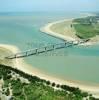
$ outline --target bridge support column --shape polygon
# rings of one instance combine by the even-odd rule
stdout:
[[[67,42],[65,42],[65,47],[67,44]]]
[[[47,51],[47,47],[45,47],[45,51]]]
[[[28,56],[28,52],[26,52],[26,56]]]
[[[36,54],[38,54],[38,49],[36,49]]]
[[[15,54],[15,58],[17,58],[17,54]]]
[[[52,48],[55,49],[55,47],[56,46],[52,45]]]

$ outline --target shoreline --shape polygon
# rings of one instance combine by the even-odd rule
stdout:
[[[43,27],[40,28],[40,31],[49,35],[63,40],[73,41],[82,40],[76,36],[76,35],[72,37],[73,36],[68,35],[68,32],[67,35],[64,35],[56,32],[52,30],[51,31],[51,27],[57,24],[70,21],[71,22],[75,19],[73,18],[69,19],[66,19],[53,22],[47,24]],[[85,43],[79,45],[89,46],[92,45],[99,44],[99,36],[94,36],[96,37],[92,37],[91,40]],[[79,18],[81,18],[88,17],[86,16],[82,17]],[[94,15],[93,14],[93,16],[94,16]],[[74,35],[74,34],[73,33],[73,35]],[[76,37],[76,38],[75,39],[75,37]]]
[[[71,80],[72,81],[68,80],[63,80],[47,75],[40,72],[40,71],[33,67],[25,63],[23,59],[21,58],[19,59],[17,59],[13,60],[14,64],[13,68],[15,68],[24,72],[31,75],[36,76],[42,79],[48,80],[52,82],[55,82],[57,84],[63,84],[74,87],[78,87],[82,90],[87,92],[93,94],[94,97],[99,98],[99,86],[94,86],[82,84],[78,82],[73,81]],[[16,53],[20,51],[16,46],[1,44],[0,43],[0,47],[3,48],[7,49],[13,53]]]
[[[70,21],[74,19],[73,18],[71,19],[66,19],[58,21],[52,22],[53,23],[48,23],[48,24],[41,28],[40,29],[41,32],[47,33],[47,34],[55,37],[60,39],[72,41],[75,41],[75,39],[71,37],[65,36],[63,35],[52,31],[52,30],[49,28],[55,24],[62,23],[62,22],[70,20]]]

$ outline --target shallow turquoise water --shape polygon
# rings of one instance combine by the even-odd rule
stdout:
[[[38,56],[33,56],[26,58],[25,59],[26,62],[34,66],[39,69],[44,73],[63,79],[78,80],[84,82],[97,83],[98,85],[99,81],[99,77],[98,79],[99,73],[99,45],[95,45],[93,46],[84,47],[80,46],[72,47],[54,51],[44,54],[36,55]],[[38,12],[40,13],[26,13],[22,14],[18,13],[11,14],[0,14],[0,43],[10,44],[18,46],[21,50],[24,50],[32,48],[39,47],[45,45],[59,42],[59,43],[64,41],[62,40],[60,40],[56,38],[50,36],[46,34],[39,31],[40,27],[44,25],[49,22],[55,21],[56,20],[60,20],[66,18],[74,18],[79,17],[82,15],[75,13],[51,13],[42,13]]]

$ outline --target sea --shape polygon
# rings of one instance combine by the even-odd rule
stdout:
[[[75,46],[61,49],[48,52],[31,56],[27,57],[24,58],[25,62],[33,67],[40,70],[43,74],[46,74],[53,77],[56,77],[63,80],[68,80],[77,81],[85,83],[95,84],[99,85],[99,44],[95,44],[97,45],[87,46]],[[86,14],[85,13],[77,12],[78,13],[72,12],[11,12],[7,13],[0,13],[0,43],[3,44],[15,45],[16,46],[22,51],[23,51],[35,48],[39,48],[47,45],[64,42],[64,40],[59,39],[49,35],[40,31],[40,28],[45,26],[48,23],[53,22],[59,20],[74,18],[79,18]]]

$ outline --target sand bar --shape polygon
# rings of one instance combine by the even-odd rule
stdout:
[[[47,34],[58,38],[61,39],[69,41],[77,41],[81,39],[79,38],[75,35],[76,33],[76,31],[73,26],[72,28],[71,25],[73,22],[74,18],[70,18],[72,19],[66,19],[62,20],[49,23],[43,27],[39,29],[41,30],[39,31],[41,31]],[[99,44],[99,37],[97,34],[97,36],[90,39],[91,40],[87,42],[80,45],[86,45],[84,46],[89,45]],[[62,28],[60,32],[59,29],[61,29],[57,26],[60,26]],[[81,18],[87,17],[89,15],[82,17]],[[53,29],[55,28],[55,25],[57,29]],[[94,16],[96,15],[92,15],[90,16]],[[65,27],[64,25],[65,23]]]

